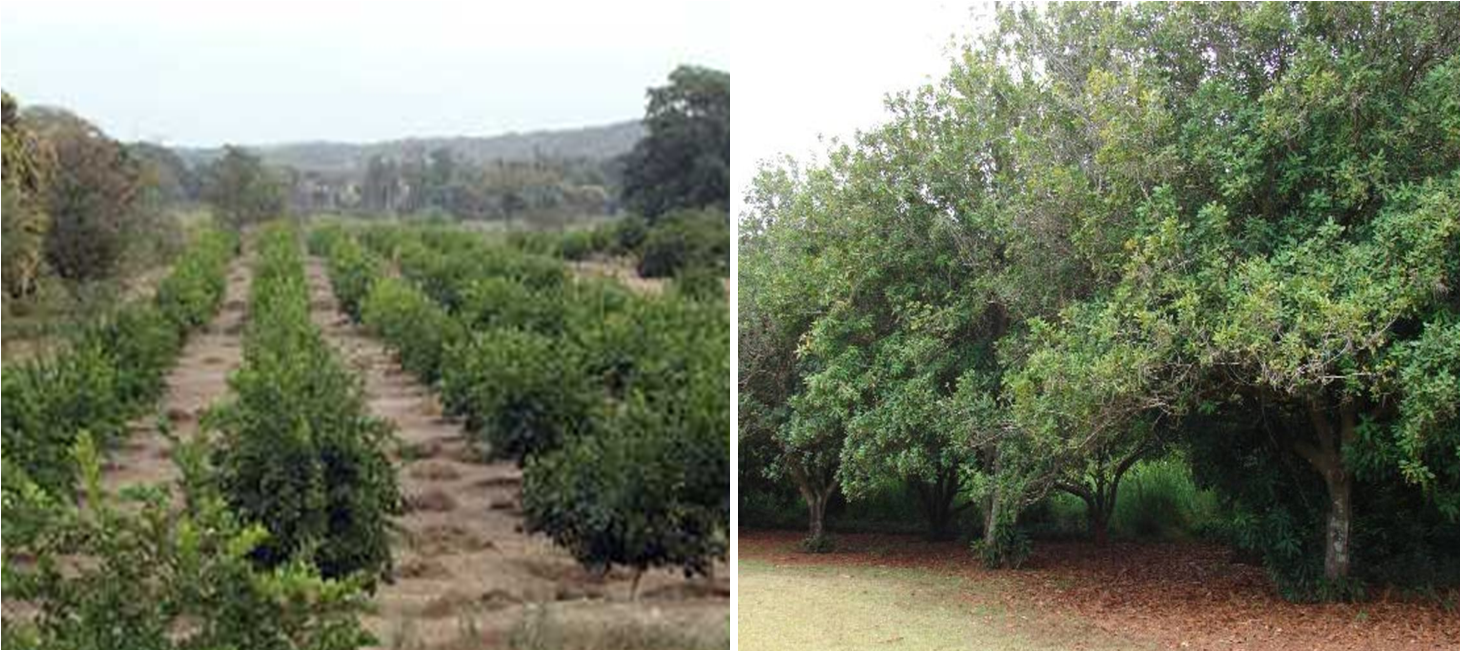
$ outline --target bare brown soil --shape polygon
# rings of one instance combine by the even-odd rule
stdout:
[[[715,581],[688,580],[672,572],[653,572],[644,576],[639,604],[628,604],[631,575],[615,571],[605,578],[593,578],[566,553],[542,537],[523,534],[518,510],[521,476],[513,463],[481,461],[459,421],[445,417],[434,394],[398,365],[391,353],[338,310],[322,261],[312,258],[308,262],[312,317],[362,379],[371,413],[394,423],[401,445],[394,456],[399,466],[398,480],[409,509],[396,520],[394,583],[382,584],[375,597],[376,611],[366,621],[385,647],[504,647],[527,611],[550,606],[558,616],[573,621],[621,620],[625,610],[690,627],[725,630],[729,613],[729,586],[722,568]]]
[[[242,256],[232,262],[228,273],[225,294],[220,311],[208,325],[191,335],[166,379],[166,388],[158,413],[133,421],[131,434],[108,457],[102,480],[106,491],[115,492],[128,485],[174,482],[179,472],[171,460],[172,441],[159,431],[159,418],[168,422],[173,435],[182,441],[197,435],[202,412],[228,394],[227,376],[242,362],[242,327],[246,317],[247,297],[251,279],[251,260]]]
[[[1259,567],[1235,563],[1226,547],[1203,543],[1112,543],[1102,548],[1085,542],[1041,542],[1021,570],[987,570],[957,542],[928,542],[913,535],[839,534],[836,552],[816,555],[799,552],[796,545],[805,534],[798,532],[741,531],[738,538],[738,557],[783,565],[914,567],[961,575],[999,587],[1001,601],[1055,616],[1066,614],[1081,617],[1105,632],[1148,642],[1155,648],[1179,649],[1457,649],[1461,628],[1455,592],[1437,598],[1410,598],[1386,592],[1367,602],[1348,604],[1295,604],[1280,599]]]

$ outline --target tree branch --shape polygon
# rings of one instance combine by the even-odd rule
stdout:
[[[1089,504],[1095,503],[1095,498],[1091,491],[1086,487],[1081,485],[1060,481],[1052,483],[1052,487],[1080,498]]]

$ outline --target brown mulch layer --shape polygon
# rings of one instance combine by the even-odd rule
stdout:
[[[738,557],[785,565],[857,565],[917,568],[956,573],[977,580],[996,580],[1008,604],[1077,615],[1103,630],[1171,649],[1458,649],[1461,645],[1461,623],[1454,589],[1439,599],[1405,596],[1381,590],[1367,602],[1344,604],[1294,604],[1279,598],[1261,567],[1235,563],[1228,548],[1206,543],[1148,543],[1116,542],[1102,548],[1085,542],[1038,542],[1029,561],[1019,570],[993,571],[983,568],[964,546],[953,542],[929,542],[914,536],[886,534],[838,534],[836,552],[818,555],[800,552],[795,545],[805,534],[796,532],[741,531],[738,540]]]

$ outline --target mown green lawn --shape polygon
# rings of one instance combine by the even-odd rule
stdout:
[[[911,569],[856,565],[774,565],[764,560],[742,558],[738,562],[738,647],[743,650],[858,649],[891,650],[914,649],[1126,649],[1150,647],[1140,642],[1111,636],[1074,617],[1040,611],[1020,604],[1019,599],[1005,600],[1011,591],[997,580],[975,580],[926,569]]]

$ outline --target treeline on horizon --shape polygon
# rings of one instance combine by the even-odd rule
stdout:
[[[298,214],[331,213],[499,222],[529,226],[561,227],[586,217],[616,215],[627,210],[648,218],[667,211],[652,185],[671,185],[688,200],[674,202],[678,208],[728,205],[729,115],[729,75],[723,72],[696,66],[682,66],[671,73],[668,85],[649,90],[649,108],[643,121],[583,129],[477,138],[408,139],[372,145],[339,145],[322,149],[307,144],[253,148],[228,145],[219,149],[171,148],[153,143],[115,143],[145,176],[148,193],[159,203],[173,207],[210,203],[220,176],[239,166],[262,166],[266,171],[260,189],[280,196],[270,204]],[[50,107],[15,108],[15,123],[23,118],[36,133],[54,134],[59,127],[105,137],[101,130],[65,109]],[[645,148],[647,140],[659,143],[650,155]]]
[[[6,93],[4,115],[5,152],[4,269],[7,314],[52,285],[64,289],[54,294],[74,294],[83,286],[166,262],[179,251],[185,238],[177,214],[206,206],[223,225],[237,227],[289,214],[343,213],[358,216],[454,221],[497,221],[510,227],[559,228],[594,217],[627,216],[595,231],[592,237],[566,236],[566,245],[583,255],[601,252],[645,258],[645,246],[658,246],[645,270],[656,276],[674,276],[698,260],[723,274],[728,268],[729,75],[723,71],[684,65],[672,72],[665,86],[650,89],[640,137],[626,152],[605,159],[536,157],[532,159],[473,162],[446,148],[368,160],[358,176],[343,176],[271,166],[248,148],[228,147],[208,162],[193,162],[171,149],[151,143],[122,143],[67,109],[25,106]]]

